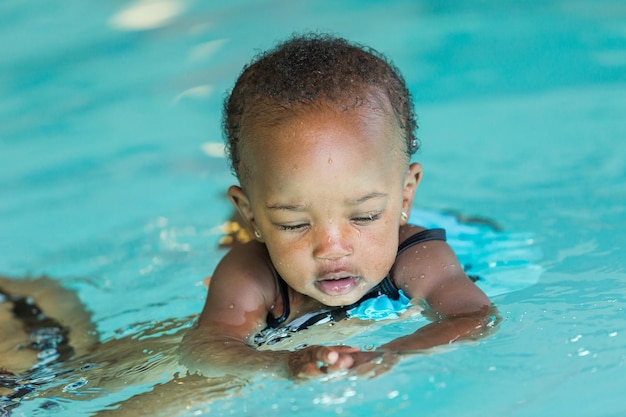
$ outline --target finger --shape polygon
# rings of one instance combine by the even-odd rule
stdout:
[[[293,353],[289,365],[293,375],[300,377],[312,377],[352,367],[355,362],[354,355],[360,351],[360,349],[347,346],[311,346],[302,350]]]
[[[328,365],[334,365],[339,360],[341,356],[340,353],[334,350],[330,350],[323,356],[325,356],[325,360],[323,362]]]
[[[333,364],[328,366],[328,371],[335,371],[343,369],[348,369],[353,366],[355,362],[355,358],[352,352],[348,353],[341,353],[337,361]]]
[[[361,352],[360,348],[347,346],[331,346],[327,347],[324,347],[320,354],[322,355],[319,361],[331,366],[341,369],[351,366],[354,361],[354,357],[353,354]]]
[[[328,347],[318,346],[314,351],[312,356],[315,361],[319,362],[324,365],[333,365],[339,359],[340,353],[338,352],[336,347]]]
[[[318,364],[311,363],[307,363],[302,366],[297,376],[302,378],[303,377],[310,377],[317,376],[321,375],[325,373],[323,369],[321,369],[316,365]]]
[[[335,371],[343,369],[349,369],[354,365],[356,360],[355,355],[361,352],[360,348],[356,347],[344,346],[336,346],[328,348],[334,352],[338,355],[336,359],[334,355],[330,354],[329,355],[332,359],[331,363],[329,363],[328,370],[331,371]]]

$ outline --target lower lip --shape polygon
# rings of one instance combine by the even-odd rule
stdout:
[[[319,289],[326,294],[332,296],[341,295],[345,294],[349,292],[356,286],[357,282],[357,277],[348,277],[335,280],[325,280],[317,281],[316,284]]]

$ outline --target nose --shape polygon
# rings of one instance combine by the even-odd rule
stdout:
[[[315,259],[324,260],[335,260],[353,254],[353,248],[351,242],[351,233],[347,227],[343,227],[336,225],[330,225],[328,226],[321,226],[315,228],[313,248],[313,255]]]

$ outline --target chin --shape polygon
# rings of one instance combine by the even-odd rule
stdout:
[[[356,293],[345,294],[338,296],[332,296],[327,294],[323,294],[322,298],[317,300],[330,307],[341,307],[350,305],[355,303],[361,299],[365,295],[360,293]]]

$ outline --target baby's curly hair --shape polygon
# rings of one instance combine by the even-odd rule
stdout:
[[[295,36],[256,57],[251,63],[245,66],[229,96],[225,100],[223,112],[223,128],[227,145],[226,149],[234,173],[240,180],[240,134],[244,115],[257,114],[259,107],[266,109],[289,110],[318,101],[327,100],[338,105],[358,107],[369,91],[378,90],[387,96],[405,140],[405,151],[409,159],[420,148],[415,133],[417,127],[412,98],[404,79],[397,68],[379,52],[371,48],[351,43],[345,39],[316,33]]]

